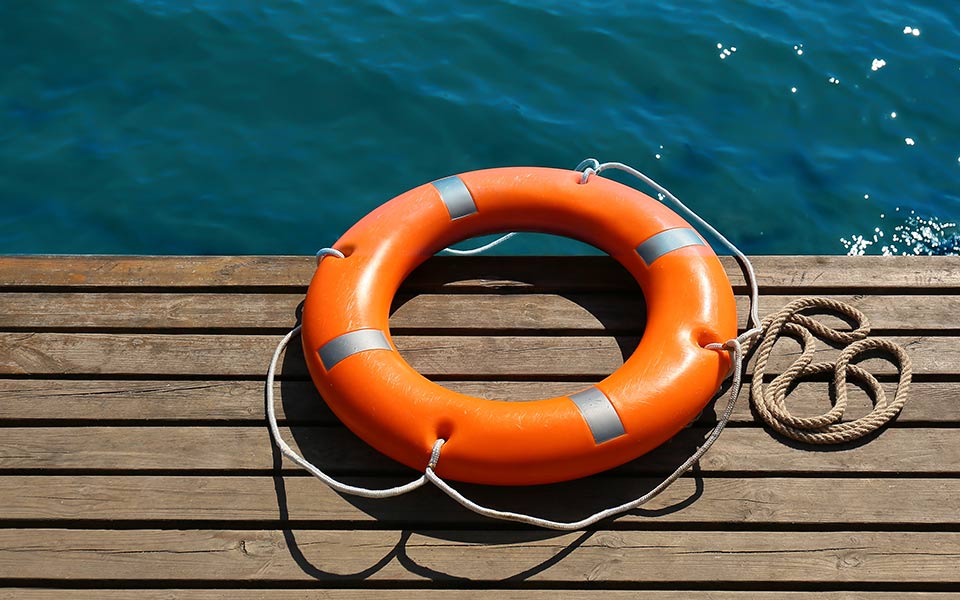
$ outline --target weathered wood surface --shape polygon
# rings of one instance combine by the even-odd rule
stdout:
[[[603,531],[546,535],[540,532],[364,530],[295,530],[286,532],[267,530],[73,530],[12,528],[0,531],[0,570],[16,579],[88,580],[93,579],[140,580],[148,567],[158,580],[225,581],[337,581],[349,578],[377,581],[502,581],[514,578],[528,582],[589,583],[599,579],[608,582],[817,582],[825,580],[862,583],[915,581],[919,575],[928,583],[950,583],[957,580],[956,562],[960,559],[960,532],[844,532],[692,531]]]
[[[542,532],[476,517],[431,487],[402,498],[378,501],[340,496],[277,457],[264,425],[262,375],[279,336],[298,321],[298,308],[315,263],[310,257],[0,257],[0,598],[380,598],[469,598],[495,593],[504,598],[650,597],[656,599],[956,598],[960,583],[960,323],[960,258],[758,257],[764,315],[799,295],[824,294],[859,306],[881,334],[907,346],[917,375],[911,398],[897,422],[865,442],[834,449],[809,449],[781,439],[757,423],[744,399],[734,414],[733,423],[697,468],[647,506],[582,534]],[[390,327],[405,359],[446,387],[492,399],[527,400],[576,392],[617,368],[640,340],[645,316],[641,294],[622,268],[606,258],[483,258],[431,260],[410,277],[395,302]],[[610,472],[570,483],[516,489],[461,485],[472,496],[499,507],[569,520],[644,492],[695,449],[717,417],[711,406],[692,427],[652,454]],[[284,358],[277,390],[286,439],[314,461],[353,482],[383,487],[411,477],[413,472],[377,454],[338,424],[307,379],[298,345]],[[829,407],[828,384],[818,380],[802,384],[789,398],[792,411],[809,416]],[[872,357],[862,362],[893,392],[895,371],[889,363]],[[796,356],[797,346],[788,340],[769,369],[775,373]],[[851,418],[870,410],[867,395],[852,385]],[[744,314],[742,279],[733,260],[723,259]]]
[[[225,302],[222,293],[130,293],[10,292],[0,295],[0,328],[30,331],[64,331],[118,329],[179,330],[235,330],[268,329],[288,330],[294,323],[303,294],[295,293],[245,293],[242,302]],[[504,330],[516,334],[548,330],[568,334],[580,332],[642,332],[645,319],[643,298],[634,293],[558,294],[426,294],[398,297],[391,318],[391,329],[396,332],[442,330]],[[960,328],[960,295],[921,295],[879,296],[838,294],[831,297],[852,305],[867,314],[874,329],[940,331]],[[799,297],[794,295],[764,295],[760,316],[766,316]],[[748,308],[748,297],[738,296],[738,308],[741,322],[745,319]]]
[[[263,356],[268,360],[281,336],[252,334],[226,335],[211,334],[97,333],[0,333],[0,374],[19,375],[72,375],[193,376],[260,377],[265,370]],[[620,367],[639,342],[640,336],[542,336],[514,336],[498,334],[485,336],[433,335],[393,335],[392,339],[401,355],[415,368],[427,377],[454,378],[582,378],[597,381]],[[915,375],[960,375],[960,347],[952,337],[935,335],[886,336],[910,351]],[[284,362],[283,376],[305,378],[307,373],[300,345],[294,344],[286,350],[294,359]],[[768,372],[780,372],[799,356],[799,346],[773,356],[768,366]],[[879,375],[896,375],[896,367],[881,358],[869,358],[860,365]],[[818,361],[834,359],[839,352],[824,346],[814,359]]]
[[[202,470],[226,471],[271,470],[274,458],[265,427],[167,427],[91,426],[82,428],[62,427],[6,427],[0,447],[0,470],[18,470],[32,472],[38,469],[76,470],[173,471]],[[729,428],[700,462],[703,472],[806,473],[943,473],[960,475],[960,435],[955,428],[890,429],[869,444],[846,445],[828,452],[800,451],[759,427]],[[333,473],[375,473],[416,474],[364,445],[343,427],[305,427],[280,429],[288,443]],[[617,473],[661,473],[681,463],[706,436],[706,428],[688,428],[646,456],[613,470]],[[284,469],[297,470],[297,466],[284,462]]]
[[[434,488],[423,488],[376,511],[376,501],[355,498],[348,502],[317,480],[292,472],[277,479],[273,476],[199,475],[154,476],[80,475],[0,476],[0,501],[6,519],[45,524],[118,521],[139,522],[215,522],[258,525],[269,522],[347,522],[401,526],[412,524],[488,526],[490,522],[465,510]],[[895,478],[757,477],[753,473],[747,477],[712,477],[706,482],[685,476],[642,509],[617,519],[617,527],[646,527],[677,523],[724,525],[734,524],[829,525],[883,526],[902,525],[957,527],[960,523],[960,480],[953,478]],[[542,506],[542,489],[515,490],[508,503],[497,499],[497,491],[479,486],[460,485],[475,497],[515,510],[583,515],[614,499],[642,493],[660,482],[655,477],[622,478],[600,475],[587,480],[543,487],[564,498],[564,508]],[[394,484],[396,478],[365,477],[354,480],[376,489]]]
[[[228,421],[250,425],[265,419],[263,382],[250,380],[198,380],[0,379],[0,418],[9,424],[38,423],[54,425],[89,422],[160,421],[219,422]],[[942,423],[948,425],[960,422],[960,381],[920,381],[912,383],[910,400],[893,426]],[[441,380],[441,385],[459,392],[490,399],[511,400],[533,400],[569,394],[589,386],[592,381],[551,381]],[[275,386],[278,418],[292,424],[332,425],[338,423],[310,381],[289,380]],[[820,414],[829,408],[829,384],[815,381],[800,386],[788,396],[792,412],[802,416]],[[866,393],[850,384],[848,415],[864,415],[872,406]],[[754,424],[755,418],[745,397],[735,408],[731,422],[738,424]],[[708,409],[698,423],[706,426],[716,418]],[[881,384],[890,398],[896,388],[893,382]]]

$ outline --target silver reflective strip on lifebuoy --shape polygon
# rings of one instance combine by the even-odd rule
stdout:
[[[444,204],[449,212],[451,220],[455,220],[478,212],[475,202],[464,182],[457,176],[452,176],[432,182],[432,184],[438,191]]]
[[[593,435],[596,444],[600,444],[626,434],[623,425],[614,407],[605,394],[595,387],[568,396],[576,405],[584,419],[587,423]]]
[[[318,349],[318,353],[324,369],[328,371],[345,358],[360,352],[372,350],[393,350],[383,331],[375,329],[364,329],[343,334],[331,340]]]
[[[648,267],[661,256],[678,249],[685,247],[706,244],[694,229],[684,228],[665,230],[653,236],[637,246],[636,251]]]

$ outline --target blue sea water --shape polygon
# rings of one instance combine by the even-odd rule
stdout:
[[[879,252],[900,226],[943,240],[955,233],[948,223],[960,218],[960,2],[951,1],[739,1],[673,0],[665,2],[360,0],[343,1],[245,0],[1,0],[0,5],[0,253],[308,254],[330,243],[367,211],[411,187],[452,173],[504,165],[574,166],[587,156],[632,163],[668,187],[750,253],[810,253]],[[578,253],[583,247],[546,236],[521,236],[497,250],[508,253]]]

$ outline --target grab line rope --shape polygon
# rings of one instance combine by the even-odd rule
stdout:
[[[700,460],[719,437],[729,421],[740,393],[742,372],[742,346],[736,338],[724,344],[711,344],[712,349],[728,350],[735,366],[728,402],[720,419],[710,434],[692,455],[650,491],[631,501],[595,513],[580,520],[568,522],[551,520],[522,513],[503,511],[481,505],[467,498],[435,473],[434,468],[436,461],[432,459],[425,471],[426,478],[453,499],[466,508],[480,515],[501,520],[513,521],[549,529],[568,531],[583,529],[604,519],[618,515],[643,505],[658,495],[671,485]],[[434,448],[435,456],[444,443],[439,439]]]
[[[436,473],[445,439],[436,439],[423,475],[406,484],[386,489],[373,489],[346,484],[331,477],[297,453],[282,439],[277,422],[273,387],[279,358],[292,338],[300,332],[299,324],[278,343],[268,369],[266,385],[267,419],[272,436],[281,453],[338,492],[372,498],[397,496],[419,488],[429,481],[465,508],[483,516],[558,530],[576,530],[639,507],[658,495],[700,460],[718,438],[728,423],[740,394],[746,357],[760,338],[750,397],[762,419],[777,432],[789,438],[813,444],[832,444],[848,442],[869,434],[895,417],[906,401],[912,375],[911,361],[903,348],[887,340],[867,338],[870,328],[866,317],[853,306],[827,298],[800,298],[762,321],[759,317],[759,291],[753,266],[744,253],[668,190],[638,170],[619,162],[602,163],[590,157],[575,169],[582,172],[581,184],[586,184],[590,176],[608,169],[618,169],[636,177],[670,200],[686,215],[721,242],[738,260],[750,290],[750,304],[746,332],[723,343],[707,344],[706,348],[730,353],[732,376],[728,402],[716,425],[697,450],[658,485],[634,500],[595,513],[578,521],[562,522],[483,506],[465,497]],[[785,396],[798,379],[832,370],[836,402],[831,410],[817,417],[799,418],[790,414],[785,405]],[[900,378],[893,401],[888,404],[884,391],[875,377],[850,361],[871,350],[887,354],[898,367]],[[801,356],[783,373],[777,376],[765,387],[764,381],[765,370],[776,341],[784,335],[794,337],[802,343]],[[875,399],[875,409],[864,417],[848,422],[840,423],[847,401],[846,385],[848,373],[867,385]],[[848,317],[858,325],[851,331],[831,329],[801,312],[816,308],[836,311]],[[836,362],[812,364],[816,336],[828,341],[847,344]],[[481,247],[467,250],[444,249],[452,254],[465,255],[478,254],[515,236],[513,231]],[[317,254],[317,263],[329,256],[343,259],[343,254],[333,248],[323,248]]]
[[[275,371],[281,355],[293,337],[300,333],[302,327],[298,325],[284,336],[276,348],[268,369],[266,389],[267,419],[272,436],[281,453],[338,492],[370,498],[383,498],[401,495],[419,488],[429,481],[466,508],[481,515],[502,520],[515,521],[545,528],[560,530],[576,530],[640,506],[659,494],[691,468],[715,442],[729,421],[741,389],[743,349],[741,343],[735,338],[723,344],[709,344],[707,348],[730,353],[734,368],[728,403],[717,424],[703,443],[684,463],[653,489],[635,500],[597,512],[583,519],[572,522],[554,521],[520,513],[501,511],[481,505],[467,498],[436,474],[435,470],[441,455],[444,439],[436,440],[423,475],[406,484],[386,489],[373,489],[346,484],[330,476],[293,450],[282,438],[276,417],[274,389]]]
[[[342,493],[371,498],[383,498],[401,495],[420,487],[427,481],[425,475],[418,478],[406,484],[386,489],[373,489],[346,484],[331,477],[293,450],[283,439],[280,432],[276,416],[274,396],[274,384],[276,368],[282,353],[292,338],[299,334],[302,326],[298,325],[285,335],[276,348],[270,363],[266,380],[265,398],[268,424],[275,443],[282,454],[305,469],[333,489]]]

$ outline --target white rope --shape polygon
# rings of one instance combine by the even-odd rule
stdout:
[[[402,495],[421,487],[428,480],[460,504],[477,514],[491,518],[518,522],[550,529],[563,530],[577,530],[643,505],[661,493],[694,465],[712,446],[728,423],[740,393],[743,367],[742,360],[742,346],[735,337],[724,344],[708,344],[707,348],[730,353],[733,366],[733,375],[728,403],[717,424],[701,446],[678,468],[652,490],[632,501],[600,511],[578,521],[568,522],[555,521],[521,513],[498,510],[481,505],[467,498],[445,481],[435,472],[445,440],[439,439],[434,443],[430,460],[423,475],[407,484],[385,489],[373,489],[346,484],[331,477],[297,453],[282,439],[277,422],[273,389],[276,369],[280,356],[289,343],[302,330],[299,324],[284,336],[277,346],[268,369],[266,388],[267,420],[273,437],[282,454],[340,493],[372,498],[384,498]]]
[[[491,518],[518,522],[550,529],[565,530],[577,530],[643,505],[661,493],[692,467],[711,447],[727,425],[740,394],[743,370],[743,345],[760,333],[758,311],[758,288],[752,264],[742,252],[695,212],[684,204],[665,188],[638,170],[619,162],[603,163],[591,158],[584,161],[576,168],[583,171],[582,183],[587,183],[590,176],[611,168],[625,171],[646,183],[668,198],[689,217],[713,235],[736,256],[742,267],[751,292],[751,301],[747,332],[722,344],[708,344],[705,348],[729,352],[732,363],[732,378],[728,402],[717,424],[704,441],[690,457],[652,490],[632,501],[600,511],[577,521],[568,522],[556,521],[516,512],[502,511],[481,505],[467,498],[435,473],[445,439],[436,440],[423,475],[408,484],[391,488],[377,490],[345,484],[329,476],[291,449],[281,437],[276,420],[273,389],[276,367],[280,356],[292,338],[300,332],[301,326],[294,327],[278,344],[270,364],[267,375],[266,399],[268,424],[275,441],[282,454],[301,466],[338,492],[372,498],[382,498],[400,495],[418,488],[429,481],[461,505],[477,514]],[[445,252],[457,255],[479,254],[504,242],[518,233],[512,232],[475,249],[459,250],[446,247]],[[317,253],[318,263],[327,256],[343,257],[342,253],[326,247]]]
[[[463,256],[477,255],[493,248],[519,234],[519,232],[510,232],[484,245],[474,248],[461,250],[450,247],[445,248],[441,251],[452,255]],[[590,158],[583,161],[576,167],[575,171],[580,171],[587,167],[587,172],[596,172],[593,170],[601,164],[595,159]]]
[[[736,338],[724,344],[709,344],[708,348],[729,351],[734,365],[734,373],[727,405],[717,424],[703,443],[688,459],[652,490],[634,500],[614,507],[599,511],[578,521],[566,522],[550,520],[522,513],[503,511],[481,505],[467,498],[436,474],[433,466],[427,466],[425,473],[428,480],[464,507],[480,515],[496,519],[518,522],[549,529],[562,530],[577,530],[594,524],[604,519],[618,515],[643,505],[661,493],[694,465],[712,446],[728,423],[740,393],[743,369],[741,344]],[[438,449],[442,448],[443,440],[439,440],[434,448],[434,455],[439,454]]]
[[[600,164],[596,159],[591,158],[582,162],[578,170],[587,165],[595,165],[594,167],[586,166],[581,182],[586,183],[591,173],[599,174],[608,169],[615,169],[623,171],[639,179],[671,201],[675,205],[689,218],[712,235],[729,251],[736,257],[743,270],[750,292],[750,306],[746,332],[738,337],[742,344],[761,333],[761,320],[759,316],[759,293],[755,272],[751,262],[742,251],[693,210],[688,207],[667,189],[642,172],[628,165],[618,162],[609,162]]]
[[[718,438],[728,423],[741,391],[743,368],[743,345],[761,333],[759,313],[759,295],[755,272],[751,263],[742,251],[668,190],[643,173],[623,163],[616,162],[600,163],[597,159],[589,158],[580,163],[575,170],[583,171],[582,183],[586,183],[591,174],[599,174],[606,169],[619,169],[636,177],[670,200],[689,218],[716,237],[739,261],[750,289],[750,309],[747,323],[748,331],[722,344],[708,344],[706,348],[730,352],[732,364],[732,379],[728,403],[717,424],[699,448],[680,466],[652,490],[632,501],[597,512],[578,521],[567,522],[555,521],[521,513],[499,510],[478,504],[464,496],[435,473],[434,467],[445,440],[439,440],[434,448],[434,457],[425,472],[427,479],[464,507],[478,514],[491,518],[519,522],[545,528],[561,530],[575,530],[590,526],[602,520],[634,509],[648,502],[662,492],[684,474],[705,454]]]
[[[687,206],[669,190],[642,172],[633,167],[620,162],[601,163],[595,158],[586,158],[574,170],[582,172],[581,184],[586,184],[592,174],[600,175],[604,170],[615,169],[623,171],[635,177],[654,189],[665,198],[669,199],[677,208],[700,227],[708,232],[735,256],[742,268],[750,291],[750,305],[746,331],[737,338],[742,343],[746,343],[761,333],[761,320],[759,316],[759,294],[755,271],[751,262],[743,252],[696,212]],[[454,255],[465,256],[479,254],[495,247],[517,235],[519,232],[510,232],[482,246],[470,249],[460,250],[449,247],[441,251]]]
[[[466,256],[479,254],[495,247],[517,235],[520,232],[510,232],[482,246],[470,249],[465,249],[461,250],[450,247],[445,248],[440,252],[445,252],[453,255]]]
[[[401,495],[421,487],[426,481],[425,474],[415,480],[400,486],[384,489],[372,489],[346,484],[331,477],[296,452],[282,439],[279,429],[275,412],[274,383],[276,368],[280,356],[292,338],[299,334],[302,326],[298,325],[283,337],[278,345],[271,360],[267,374],[266,387],[266,396],[267,418],[270,430],[277,446],[283,455],[302,467],[333,489],[341,493],[355,495],[370,498],[383,498]]]

